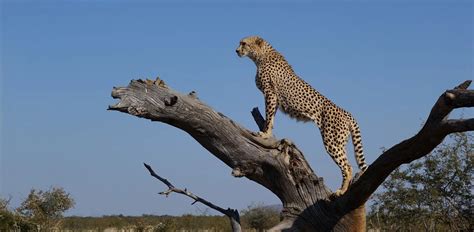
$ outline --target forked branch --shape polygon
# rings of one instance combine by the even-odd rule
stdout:
[[[353,208],[365,203],[372,194],[391,172],[403,164],[409,163],[428,154],[438,145],[442,142],[447,135],[457,132],[474,131],[474,119],[448,119],[449,115],[454,109],[474,106],[474,90],[467,90],[472,81],[468,80],[451,90],[447,90],[442,94],[434,105],[422,129],[414,136],[390,148],[371,164],[364,174],[357,180],[340,200],[341,204],[349,205]]]
[[[229,218],[233,232],[241,232],[240,218],[238,210],[227,208],[229,209],[224,209],[198,196],[189,191],[185,188],[184,190],[177,188],[173,185],[166,179],[156,174],[150,165],[144,163],[145,168],[149,171],[150,175],[154,177],[164,183],[169,189],[163,192],[160,192],[160,194],[168,196],[169,194],[173,192],[187,196],[194,200],[193,204],[199,202],[225,215]]]

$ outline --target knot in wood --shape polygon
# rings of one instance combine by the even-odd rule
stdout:
[[[237,177],[237,178],[244,177],[245,175],[244,171],[243,173],[242,170],[238,167],[237,167],[233,169],[232,172],[232,176]]]
[[[452,92],[447,91],[445,95],[450,101],[452,101],[456,98],[455,94],[451,93]]]
[[[168,98],[170,99],[165,99],[164,102],[165,106],[172,106],[176,104],[178,99],[178,97],[177,96],[173,96],[173,97]]]
[[[131,114],[135,116],[141,116],[147,113],[147,112],[146,108],[139,106],[131,106],[127,108],[127,111]]]
[[[195,99],[198,99],[197,94],[197,92],[193,91],[192,91],[187,95]]]

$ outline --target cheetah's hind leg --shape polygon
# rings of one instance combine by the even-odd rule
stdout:
[[[350,133],[346,132],[342,134],[338,134],[340,128],[333,128],[330,125],[320,131],[323,139],[324,146],[327,152],[340,169],[342,174],[342,183],[340,188],[334,193],[333,193],[332,197],[337,197],[341,195],[348,189],[350,181],[352,177],[352,168],[347,158],[345,146],[349,134]]]

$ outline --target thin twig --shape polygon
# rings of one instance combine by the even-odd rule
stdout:
[[[181,189],[174,187],[174,185],[166,179],[156,174],[156,172],[152,169],[150,165],[144,163],[145,168],[149,171],[150,175],[161,181],[163,183],[168,186],[168,190],[159,193],[167,196],[173,192],[178,193],[190,197],[195,201],[191,204],[194,205],[197,201],[227,216],[231,221],[232,228],[234,232],[237,231],[241,231],[240,222],[240,217],[238,211],[234,209],[229,208],[225,209],[214,204],[194,194],[186,189]]]

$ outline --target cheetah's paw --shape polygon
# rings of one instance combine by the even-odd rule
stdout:
[[[258,131],[260,132],[252,132],[252,135],[260,137],[264,139],[270,138],[272,136],[271,133],[265,132],[264,132]]]
[[[340,189],[338,189],[338,190],[331,194],[330,199],[334,199],[342,195],[343,195],[344,192]]]

